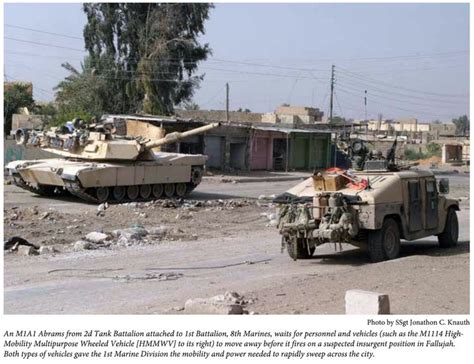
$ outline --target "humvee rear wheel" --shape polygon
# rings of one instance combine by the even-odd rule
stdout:
[[[314,253],[315,249],[315,247],[309,248],[309,251],[307,245],[307,244],[304,238],[297,238],[295,242],[295,240],[288,242],[287,243],[287,251],[289,255],[293,260],[302,259],[307,259],[311,257]]]
[[[169,198],[173,197],[173,196],[175,192],[175,185],[171,183],[164,185],[164,192],[165,196]]]
[[[107,200],[109,196],[109,188],[107,187],[97,187],[96,190],[96,194],[97,200],[101,203],[107,201]]]
[[[400,236],[398,224],[393,218],[388,218],[384,220],[381,230],[369,231],[368,240],[368,253],[372,262],[381,262],[381,261],[394,259],[398,257],[400,250]]]
[[[152,187],[152,191],[153,197],[157,199],[160,198],[163,194],[163,192],[164,188],[162,184],[154,184]]]
[[[449,208],[446,220],[446,224],[443,232],[438,235],[438,240],[440,247],[445,248],[453,247],[457,245],[458,239],[459,229],[457,216],[455,211],[453,208]]]
[[[185,183],[177,183],[175,189],[176,187],[176,195],[179,197],[183,197],[185,196],[187,191],[187,187]]]
[[[121,201],[125,198],[126,194],[126,188],[122,186],[115,186],[112,191],[113,198],[117,201]]]
[[[139,190],[138,186],[128,186],[127,189],[127,198],[130,200],[135,200],[138,198],[139,194]]]
[[[140,198],[144,199],[148,199],[150,196],[152,192],[152,189],[150,185],[141,185],[139,189],[139,192]]]

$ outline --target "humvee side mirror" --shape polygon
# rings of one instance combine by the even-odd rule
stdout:
[[[448,194],[449,192],[449,179],[445,178],[441,178],[439,181],[439,193],[444,194]]]

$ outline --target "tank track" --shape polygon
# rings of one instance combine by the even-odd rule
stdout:
[[[43,191],[39,188],[31,185],[25,182],[21,177],[15,176],[13,178],[13,184],[21,188],[29,191],[36,194],[40,195],[44,195]]]
[[[100,203],[98,199],[92,195],[86,192],[86,191],[78,182],[64,181],[65,182],[65,186],[68,192],[77,197],[85,201],[98,204],[99,203]]]
[[[101,203],[98,198],[91,194],[84,188],[80,184],[78,181],[71,181],[63,180],[64,182],[66,191],[72,195],[86,202],[97,204]],[[54,193],[50,194],[43,189],[42,188],[33,186],[24,181],[21,177],[14,177],[13,182],[16,186],[29,191],[38,195],[47,196],[54,195]],[[198,186],[191,182],[186,184],[186,195],[188,195]],[[142,202],[155,200],[155,198],[151,197],[145,200],[143,199],[131,200],[125,199],[121,202]],[[110,198],[109,196],[108,202],[117,202]]]

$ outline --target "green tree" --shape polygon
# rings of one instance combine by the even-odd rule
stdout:
[[[200,110],[200,109],[199,105],[191,101],[185,101],[180,104],[179,107],[185,110],[192,110],[190,111]]]
[[[5,135],[9,135],[12,128],[12,117],[15,112],[21,107],[33,108],[34,104],[34,100],[29,90],[29,86],[21,84],[15,84],[4,92],[4,131]]]
[[[123,113],[133,113],[141,111],[152,114],[172,114],[174,106],[190,100],[203,77],[195,75],[199,62],[205,60],[211,52],[208,44],[201,45],[197,39],[204,31],[204,23],[208,18],[212,4],[186,3],[86,3],[83,7],[87,17],[87,23],[84,30],[85,45],[89,55],[90,68],[95,70],[94,78],[105,80],[108,87],[103,89],[99,86],[96,92],[104,91],[105,95],[99,94],[102,99],[104,112],[112,112],[118,109]]]
[[[99,117],[103,112],[112,113],[124,113],[125,111],[122,107],[122,96],[114,87],[117,83],[109,83],[107,79],[98,76],[90,61],[90,57],[87,56],[79,71],[67,62],[61,66],[71,73],[56,86],[56,102],[58,106],[57,114],[54,116],[52,124],[56,125],[72,119],[75,117],[80,117],[88,119],[94,116]],[[99,67],[107,67],[103,62]]]
[[[343,117],[337,116],[333,116],[332,120],[330,124],[337,125],[341,125],[346,123],[346,119]]]
[[[428,156],[436,156],[441,157],[442,151],[441,145],[437,143],[430,143],[426,145],[426,148]]]
[[[452,121],[456,126],[456,134],[464,136],[469,135],[470,127],[470,121],[468,117],[469,116],[464,115],[457,118],[452,120]]]

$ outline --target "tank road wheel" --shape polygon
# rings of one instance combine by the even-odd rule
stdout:
[[[315,247],[310,248],[309,251],[306,242],[304,238],[296,238],[298,239],[288,242],[287,240],[287,251],[289,255],[293,260],[302,259],[308,259],[314,254],[315,248]]]
[[[397,222],[391,218],[386,218],[383,223],[382,228],[378,230],[369,231],[368,240],[368,253],[372,262],[379,262],[394,259],[398,257],[400,250],[400,234]]]
[[[121,201],[125,198],[126,194],[126,188],[123,186],[115,186],[113,189],[112,193],[113,197],[115,200],[120,202]]]
[[[128,186],[127,189],[127,198],[132,201],[137,199],[139,195],[139,187],[135,185],[133,186]]]
[[[164,193],[167,198],[172,198],[175,192],[175,185],[171,183],[164,185]]]
[[[151,185],[141,185],[139,188],[139,194],[141,199],[147,200],[151,196],[152,190],[152,189]]]
[[[175,190],[177,196],[180,197],[184,197],[186,195],[187,191],[187,187],[185,183],[177,183],[175,187],[176,192]]]
[[[96,190],[96,194],[97,200],[101,203],[106,202],[109,197],[109,188],[107,187],[97,187]]]
[[[164,188],[162,184],[154,184],[152,187],[152,193],[154,198],[158,199],[162,197]]]
[[[445,248],[453,247],[457,245],[458,240],[459,228],[457,216],[455,211],[452,207],[448,211],[446,219],[446,224],[443,232],[438,235],[438,240],[440,247]]]

